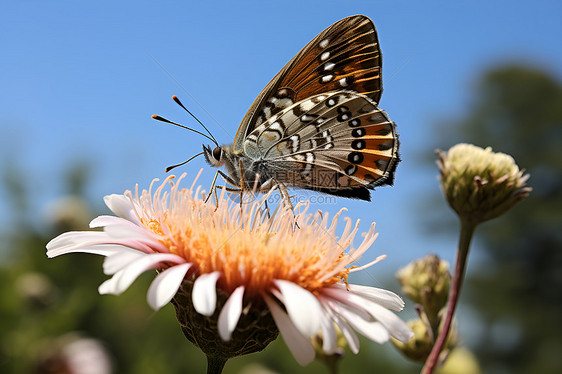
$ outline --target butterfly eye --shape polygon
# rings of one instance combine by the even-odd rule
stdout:
[[[221,147],[218,146],[214,148],[212,152],[213,157],[218,161],[220,161],[222,155],[222,151]]]

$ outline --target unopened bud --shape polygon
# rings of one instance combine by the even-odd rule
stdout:
[[[503,153],[494,153],[490,147],[485,149],[469,144],[457,144],[446,152],[438,151],[438,159],[437,164],[440,171],[443,190],[449,204],[463,219],[478,223],[500,216],[508,210],[519,201],[529,195],[531,188],[526,186],[529,175],[523,175],[524,171],[520,170],[511,156]]]
[[[441,367],[440,367],[434,372],[437,374],[478,374],[482,373],[477,360],[475,356],[470,351],[463,347],[455,347],[450,353]]]
[[[394,346],[408,358],[414,361],[423,362],[427,359],[432,349],[434,342],[434,337],[429,324],[421,319],[415,319],[407,322],[408,325],[414,333],[414,337],[405,343],[403,343],[393,338],[390,339]],[[458,335],[456,330],[453,326],[450,331],[442,353],[445,355],[456,346],[458,339]]]
[[[446,304],[448,297],[450,281],[449,265],[447,261],[441,260],[437,255],[430,255],[412,262],[397,272],[396,277],[402,285],[403,292],[413,301],[421,305],[430,320],[435,321],[439,312]]]

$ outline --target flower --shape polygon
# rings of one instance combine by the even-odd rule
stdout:
[[[438,157],[437,165],[440,171],[443,190],[449,204],[457,213],[462,218],[478,223],[500,216],[508,210],[519,201],[528,196],[531,191],[526,185],[529,175],[520,170],[511,156],[503,153],[493,153],[491,147],[484,149],[473,145],[461,143],[454,146],[446,152],[437,151]]]
[[[278,206],[271,214],[264,206],[266,197],[241,205],[228,199],[223,191],[216,206],[204,203],[200,189],[180,188],[171,176],[156,188],[152,182],[150,189],[105,197],[105,203],[116,216],[99,216],[90,223],[91,228],[103,227],[103,231],[64,233],[47,244],[48,258],[78,251],[106,256],[103,266],[105,274],[114,275],[99,287],[100,294],[121,294],[144,271],[155,268],[158,272],[148,291],[148,304],[157,310],[172,300],[184,334],[209,356],[221,355],[227,358],[263,349],[280,332],[289,348],[299,363],[306,366],[316,354],[310,339],[319,333],[323,334],[323,351],[330,353],[338,350],[336,327],[341,330],[353,352],[359,351],[359,342],[354,330],[376,342],[383,343],[391,336],[401,341],[407,341],[413,334],[402,320],[391,311],[401,311],[404,304],[401,298],[387,290],[346,283],[349,273],[366,268],[375,262],[359,268],[349,268],[371,245],[377,237],[373,223],[356,250],[352,244],[359,227],[348,218],[341,237],[336,238],[336,226],[343,209],[330,220],[327,213],[308,214],[306,204],[297,206],[294,212],[287,207]]]

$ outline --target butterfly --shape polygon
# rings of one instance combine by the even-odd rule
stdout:
[[[238,128],[233,144],[223,145],[209,146],[203,146],[203,155],[210,166],[226,169],[226,174],[220,170],[214,175],[213,186],[219,174],[236,190],[255,189],[264,193],[275,187],[283,188],[292,187],[316,191],[333,195],[370,201],[370,190],[377,186],[392,184],[399,159],[398,151],[399,143],[395,124],[378,106],[382,91],[382,59],[376,30],[372,21],[364,15],[354,15],[334,23],[314,38],[276,75],[256,98]]]

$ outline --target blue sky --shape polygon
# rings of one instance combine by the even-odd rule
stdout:
[[[191,126],[195,123],[170,99],[175,93],[207,125],[222,144],[231,142],[242,117],[259,92],[286,62],[315,35],[337,20],[356,13],[371,16],[377,27],[382,48],[384,91],[380,105],[398,125],[403,161],[398,168],[395,186],[376,189],[372,203],[339,199],[336,204],[318,206],[332,213],[346,205],[352,218],[362,218],[364,231],[372,220],[377,222],[380,236],[362,264],[385,252],[390,257],[370,270],[369,281],[377,283],[377,272],[392,273],[412,259],[435,251],[452,262],[456,239],[429,235],[423,226],[425,218],[419,207],[438,187],[435,168],[423,166],[420,159],[438,145],[435,121],[465,114],[474,82],[483,70],[509,61],[534,64],[562,77],[562,50],[560,46],[562,5],[561,1],[469,1],[324,1],[278,2],[250,1],[220,2],[122,1],[118,2],[22,1],[0,3],[0,124],[1,134],[0,165],[15,163],[34,190],[34,208],[40,217],[47,203],[62,193],[60,181],[65,169],[75,160],[94,160],[95,169],[88,195],[101,204],[103,195],[122,192],[138,183],[143,188],[154,178],[164,178],[164,168],[200,151],[204,138],[154,121],[149,116],[156,113]],[[202,167],[206,168],[200,182],[207,186],[214,173],[200,158],[178,171],[195,175]],[[6,196],[0,193],[0,223],[9,224]],[[455,219],[443,202],[433,207]]]

